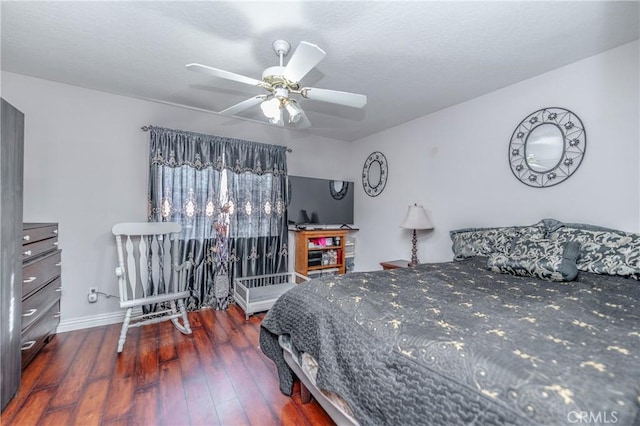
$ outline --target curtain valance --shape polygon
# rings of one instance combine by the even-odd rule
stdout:
[[[272,174],[276,176],[286,175],[286,154],[287,147],[225,137],[152,126],[148,129],[151,134],[150,151],[152,164],[174,167],[188,166],[199,170],[207,168],[212,168],[218,170],[227,169],[237,173],[249,172],[260,175],[265,174]]]

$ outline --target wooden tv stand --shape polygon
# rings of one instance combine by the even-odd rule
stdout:
[[[324,229],[320,230],[302,230],[296,231],[295,248],[295,271],[308,277],[310,272],[337,270],[337,274],[344,274],[346,270],[345,265],[345,254],[346,236],[349,231],[344,229]]]

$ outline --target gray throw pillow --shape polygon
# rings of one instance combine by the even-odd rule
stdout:
[[[601,274],[628,276],[636,279],[640,279],[640,235],[632,233],[574,224],[568,224],[550,233],[550,238],[559,242],[578,241],[580,245],[580,255],[577,262],[578,270]]]
[[[576,263],[580,250],[580,245],[577,241],[563,242],[543,239],[533,240],[519,239],[513,246],[510,254],[497,253],[491,254],[487,262],[487,268],[495,272],[504,273],[521,276],[530,276],[552,281],[573,281],[579,272]]]
[[[542,239],[545,235],[545,229],[543,223],[539,223],[531,226],[500,227],[494,228],[467,228],[450,231],[450,236],[453,242],[452,249],[454,253],[454,259],[459,260],[470,257],[477,256],[488,256],[493,253],[499,253],[508,254],[511,250],[513,239]]]

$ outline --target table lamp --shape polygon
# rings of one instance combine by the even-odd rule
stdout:
[[[413,206],[409,206],[407,213],[400,227],[412,230],[412,254],[410,266],[416,266],[419,262],[417,256],[417,236],[416,231],[419,230],[433,229],[433,226],[429,219],[423,206],[415,204]]]

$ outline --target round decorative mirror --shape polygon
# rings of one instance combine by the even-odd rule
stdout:
[[[329,187],[330,193],[333,199],[339,200],[343,199],[346,195],[348,191],[349,183],[344,181],[333,180],[329,182]]]
[[[575,172],[582,161],[586,148],[586,132],[580,119],[572,112],[563,108],[552,107],[539,110],[526,117],[518,126],[513,133],[509,147],[509,159],[512,172],[521,182],[533,187],[547,187],[555,185],[565,180]]]
[[[386,157],[380,152],[376,151],[369,155],[364,164],[362,177],[363,187],[367,195],[374,197],[380,194],[383,190],[386,184],[388,172],[388,167]]]

